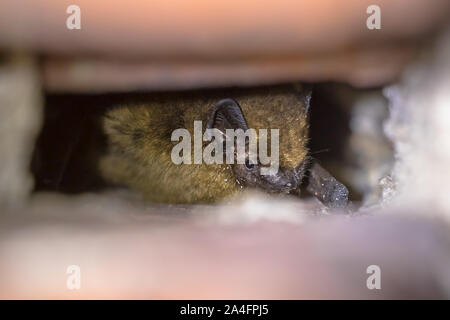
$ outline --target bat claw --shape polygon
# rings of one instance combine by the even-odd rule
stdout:
[[[345,208],[348,204],[348,200],[349,192],[346,186],[341,183],[334,178],[331,174],[318,164],[319,163],[314,162],[311,167],[307,185],[307,191],[318,198],[324,205],[330,208]]]
[[[339,208],[346,207],[348,203],[348,198],[349,192],[347,188],[341,183],[336,180],[335,182],[330,184],[329,188],[329,192],[326,193],[326,197],[325,201],[323,201],[326,206],[333,208]]]

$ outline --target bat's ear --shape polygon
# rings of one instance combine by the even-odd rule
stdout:
[[[306,113],[309,113],[310,103],[311,98],[312,94],[312,85],[303,83],[304,84],[297,83],[295,85],[294,83],[294,88],[298,95],[301,101],[304,103],[305,107]]]
[[[248,129],[247,123],[245,119],[242,111],[240,107],[236,101],[232,99],[222,99],[216,103],[212,109],[210,117],[207,124],[207,129],[211,129],[215,128],[219,130],[224,133],[226,129],[241,129],[245,131]]]

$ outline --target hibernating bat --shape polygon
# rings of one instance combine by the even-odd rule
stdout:
[[[102,126],[107,139],[107,153],[100,158],[99,167],[102,177],[110,183],[126,186],[141,193],[150,201],[168,203],[209,203],[228,198],[249,188],[257,188],[270,193],[299,194],[300,187],[306,178],[306,189],[326,205],[332,207],[344,207],[348,202],[348,189],[335,179],[308,155],[308,116],[311,92],[302,85],[283,85],[266,88],[229,89],[204,95],[200,94],[192,94],[180,96],[170,94],[157,96],[146,103],[119,106],[106,111],[102,121]],[[244,163],[224,164],[175,164],[171,156],[173,148],[178,143],[171,140],[174,130],[184,128],[194,137],[194,121],[202,121],[202,131],[215,128],[224,133],[229,129],[256,129],[258,142],[260,140],[259,129],[279,129],[279,168],[275,174],[262,174],[263,168],[267,166],[258,161],[252,162],[246,157]],[[272,135],[267,135],[267,145],[271,146]]]

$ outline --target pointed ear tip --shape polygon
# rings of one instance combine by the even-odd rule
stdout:
[[[233,99],[229,98],[225,98],[218,101],[214,106],[207,126],[208,128],[217,127],[223,129],[243,129],[244,131],[248,129],[246,121],[244,116],[243,111],[238,103]]]
[[[214,105],[219,106],[229,104],[234,105],[238,105],[238,104],[234,99],[230,98],[225,98],[220,100]]]

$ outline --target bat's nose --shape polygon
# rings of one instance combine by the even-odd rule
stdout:
[[[277,175],[270,177],[269,177],[268,181],[271,186],[274,190],[277,190],[282,192],[287,191],[289,191],[294,188],[295,184],[291,177],[281,172],[280,171]]]
[[[294,184],[291,183],[291,182],[287,182],[289,183],[286,183],[282,189],[282,192],[287,193],[288,193],[294,189]]]

